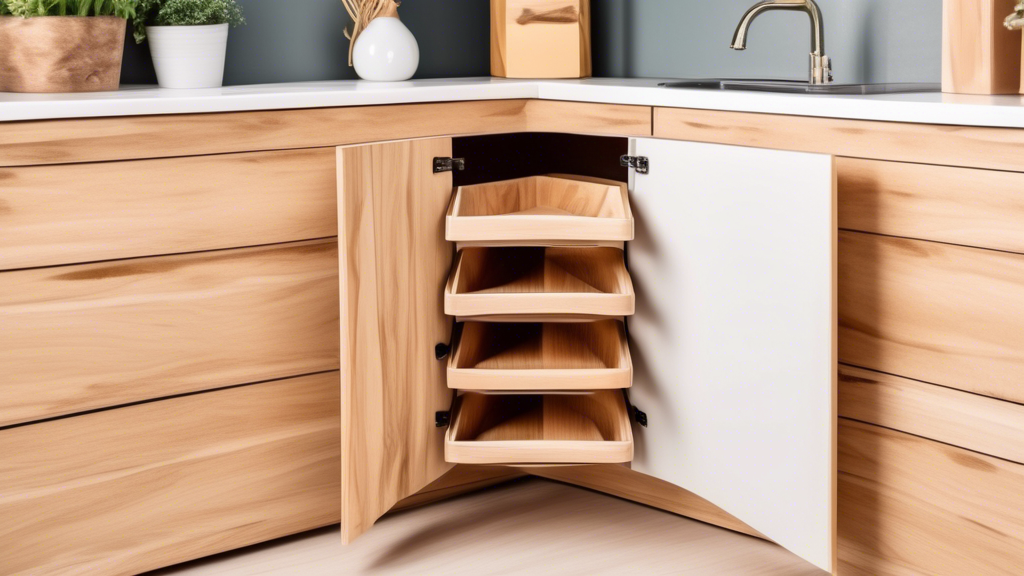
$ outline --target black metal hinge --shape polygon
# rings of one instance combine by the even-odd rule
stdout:
[[[447,357],[450,352],[451,346],[446,343],[439,343],[435,345],[435,356],[437,360],[441,360]]]
[[[638,174],[649,174],[649,157],[624,155],[620,157],[620,165],[624,167],[634,168]]]
[[[634,419],[639,425],[645,428],[648,426],[648,421],[646,413],[640,410],[635,406],[632,406],[632,410]]]
[[[435,414],[435,426],[439,428],[447,426],[450,424],[451,416],[451,411],[437,411]]]
[[[465,158],[435,157],[433,160],[433,173],[451,172],[455,170],[461,171],[465,170]]]

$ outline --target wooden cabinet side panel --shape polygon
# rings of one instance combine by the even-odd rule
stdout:
[[[65,574],[130,575],[335,523],[339,518],[338,372],[322,374],[204,393],[13,428],[0,431],[0,570],[4,574]]]
[[[1024,291],[1024,256],[937,243],[844,231],[839,234],[839,350],[840,362],[1024,404]]]
[[[262,247],[3,272],[0,281],[0,426],[201,390],[338,369],[337,248],[334,239]]]
[[[906,576],[921,574],[940,576],[961,576],[966,574],[1016,576],[1024,564],[1024,507],[1020,506],[1024,485],[1024,466],[883,428],[841,419],[839,439],[839,575]]]
[[[0,269],[13,269],[260,245],[337,236],[335,148],[315,149],[134,161],[0,169]]]
[[[444,460],[444,428],[435,428],[435,412],[449,409],[452,399],[444,378],[445,365],[434,357],[434,345],[450,340],[451,324],[443,312],[443,290],[452,262],[452,247],[444,240],[444,219],[452,189],[451,174],[432,174],[432,158],[451,156],[451,139],[409,141],[338,149],[342,390],[342,540],[347,543],[356,538],[399,501],[421,490],[452,468]]]

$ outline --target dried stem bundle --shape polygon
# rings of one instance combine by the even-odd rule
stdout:
[[[395,0],[341,0],[353,22],[351,31],[347,27],[344,31],[345,37],[350,40],[348,62],[349,66],[353,66],[353,51],[355,42],[359,35],[373,19],[381,16],[392,17],[397,17],[400,3]]]

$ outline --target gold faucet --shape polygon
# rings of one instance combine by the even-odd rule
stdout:
[[[763,0],[752,6],[743,16],[736,30],[732,43],[731,48],[735,50],[745,50],[749,28],[753,21],[762,13],[773,10],[798,10],[807,13],[811,20],[811,37],[812,51],[810,55],[810,74],[809,83],[813,85],[831,84],[832,78],[831,59],[825,54],[824,35],[824,23],[820,9],[814,0]]]
[[[1015,12],[1005,19],[1004,24],[1009,30],[1017,30],[1024,29],[1024,0],[1015,7]]]

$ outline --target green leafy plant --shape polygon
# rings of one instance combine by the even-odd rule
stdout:
[[[8,15],[19,16],[24,18],[48,16],[114,16],[127,19],[135,17],[139,0],[0,0],[0,15]]]
[[[246,24],[241,9],[236,0],[138,0],[138,8],[133,19],[135,40],[139,43],[143,42],[146,36],[145,25],[166,26],[186,26],[228,24],[235,26]]]

